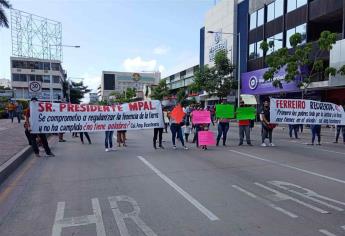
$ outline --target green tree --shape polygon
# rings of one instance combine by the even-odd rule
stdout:
[[[83,81],[77,82],[73,82],[72,80],[71,84],[70,93],[70,101],[71,103],[75,103],[79,104],[84,97],[84,95],[90,92],[91,90],[87,88],[89,87],[85,85],[84,86]]]
[[[284,79],[287,83],[298,80],[298,85],[302,90],[302,99],[309,86],[312,82],[317,81],[321,78],[327,78],[330,76],[335,76],[337,72],[345,76],[345,66],[343,66],[337,71],[335,68],[327,66],[325,62],[322,58],[323,53],[330,51],[336,42],[336,34],[329,31],[323,31],[320,36],[317,42],[318,46],[317,52],[313,51],[313,43],[302,44],[302,35],[299,33],[292,35],[289,40],[294,52],[291,54],[287,48],[282,48],[273,52],[274,44],[273,40],[269,42],[263,41],[260,46],[265,55],[270,49],[272,53],[266,57],[266,62],[269,68],[269,69],[264,75],[264,79],[267,81],[272,81],[273,86],[283,88],[281,80],[276,78],[276,75],[280,69],[285,68],[286,75]]]
[[[194,83],[191,88],[195,91],[205,90],[210,96],[217,96],[221,100],[226,97],[227,97],[231,89],[237,89],[237,84],[235,80],[234,73],[234,67],[231,63],[227,56],[227,52],[224,50],[220,50],[222,51],[217,52],[215,56],[215,66],[211,67],[205,66],[196,71],[194,79]]]
[[[169,89],[166,83],[166,81],[167,80],[163,79],[161,81],[160,79],[158,86],[152,89],[151,98],[154,99],[158,100],[162,100],[170,94]]]
[[[10,9],[11,7],[10,3],[8,2],[10,1],[4,0],[0,0],[0,27],[4,27],[9,28],[8,19],[5,12],[5,9]]]

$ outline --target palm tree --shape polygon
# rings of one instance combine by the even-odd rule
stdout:
[[[5,9],[9,9],[11,6],[8,0],[0,0],[0,27],[4,27],[9,28],[8,20],[7,17],[5,13]]]

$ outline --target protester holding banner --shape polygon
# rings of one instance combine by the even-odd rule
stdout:
[[[168,112],[166,108],[165,108],[163,112],[164,122],[165,133],[168,133],[167,128],[169,124]]]
[[[238,121],[239,125],[239,137],[240,141],[238,145],[241,146],[243,145],[244,138],[244,134],[246,137],[246,141],[249,146],[252,146],[250,136],[250,126],[251,120],[247,119],[248,120],[240,120]],[[241,101],[240,103],[240,107],[245,107],[245,105],[244,101]]]
[[[80,139],[83,145],[84,143],[84,142],[83,136],[84,134],[87,139],[89,143],[90,144],[91,144],[91,140],[89,136],[88,132],[80,132]]]
[[[291,139],[292,137],[292,133],[294,130],[294,135],[297,140],[298,138],[298,132],[300,125],[298,124],[290,124],[288,125],[289,129],[289,135]]]
[[[117,131],[117,139],[118,147],[122,146],[120,145],[123,144],[123,148],[124,147],[128,146],[126,144],[126,130],[119,130],[121,131]]]
[[[315,140],[316,136],[318,137],[318,141],[317,145],[321,145],[321,125],[317,124],[318,125],[311,125],[312,137],[312,143],[308,144],[309,145],[314,145]]]
[[[345,145],[345,125],[337,125],[336,135],[336,139],[334,143],[338,143],[338,140],[339,138],[341,132],[343,137],[343,142]]]
[[[223,146],[226,146],[227,134],[229,130],[230,123],[230,119],[226,118],[218,118],[218,132],[216,145],[219,146],[219,142],[222,136],[223,143]]]
[[[33,133],[31,133],[31,129],[30,112],[30,108],[28,108],[25,115],[25,120],[26,126],[28,130],[30,133],[31,144],[36,157],[40,157],[39,150],[37,142],[37,137],[39,138],[45,151],[47,156],[56,156],[52,153],[47,140],[46,134],[42,133],[37,134]],[[32,104],[33,103],[35,103],[38,101],[35,97],[31,99]]]
[[[260,114],[260,119],[262,123],[262,142],[261,146],[264,147],[268,146],[267,145],[265,142],[266,137],[268,136],[269,142],[269,146],[275,146],[272,141],[272,135],[275,125],[271,124],[270,121],[270,106],[268,101],[266,100],[263,105],[263,109]]]
[[[111,150],[112,150],[113,146],[112,140],[114,131],[110,130],[109,131],[105,131],[105,151],[107,152]]]

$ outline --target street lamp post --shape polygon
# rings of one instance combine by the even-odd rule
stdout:
[[[240,105],[240,47],[241,42],[240,37],[240,33],[236,34],[238,33],[221,32],[209,31],[207,31],[207,33],[214,34],[214,33],[227,34],[232,35],[237,37],[238,35],[238,54],[237,71],[237,83],[238,87],[237,92],[238,101],[237,102],[239,107]]]
[[[51,54],[51,47],[55,47],[59,46],[61,47],[65,47],[80,48],[80,46],[76,45],[63,45],[59,44],[57,45],[53,45],[49,44],[49,56],[50,62],[49,60],[50,68],[50,74],[49,72],[50,79],[50,100],[51,104],[53,101],[53,87],[52,70],[52,64],[51,59],[52,61]]]

